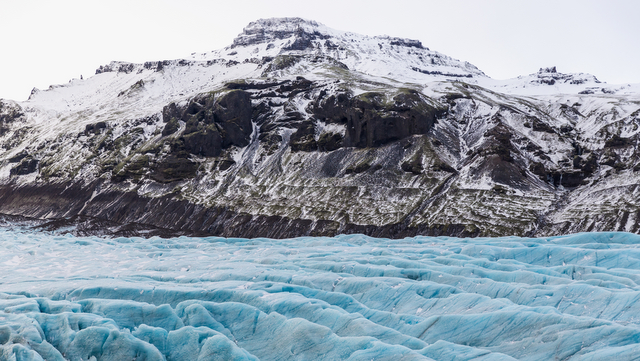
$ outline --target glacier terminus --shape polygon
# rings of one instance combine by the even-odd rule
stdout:
[[[640,236],[627,233],[589,233],[543,238],[474,238],[418,237],[393,240],[354,235],[286,239],[196,238],[101,238],[0,230],[0,360],[573,360],[636,360],[640,352]]]

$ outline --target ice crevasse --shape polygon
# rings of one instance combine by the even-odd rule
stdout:
[[[0,231],[0,360],[600,360],[615,356],[617,360],[635,360],[640,353],[640,236],[626,233],[590,233],[544,238],[479,238],[471,239],[420,237],[392,240],[348,234],[331,238],[261,239],[189,238],[160,239],[78,237],[4,229]]]

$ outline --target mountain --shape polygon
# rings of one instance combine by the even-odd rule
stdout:
[[[385,36],[372,37],[334,30],[316,22],[295,18],[254,21],[226,48],[181,59],[140,63],[113,62],[98,69],[93,77],[34,91],[26,102],[0,100],[0,212],[12,220],[47,230],[71,231],[77,234],[144,235],[217,235],[235,237],[284,237],[357,233],[393,238],[417,235],[492,236],[543,236],[585,231],[640,231],[640,211],[638,193],[640,160],[637,148],[640,118],[640,85],[609,85],[588,74],[562,74],[555,67],[541,68],[538,73],[507,80],[493,80],[473,65],[430,50],[419,41]]]

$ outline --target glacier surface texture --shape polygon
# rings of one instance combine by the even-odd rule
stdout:
[[[332,238],[260,239],[190,238],[84,238],[6,230],[0,230],[0,360],[513,360],[631,360],[640,358],[640,236],[626,233],[591,233],[545,238],[488,238],[466,239],[421,237],[393,240],[351,235]]]

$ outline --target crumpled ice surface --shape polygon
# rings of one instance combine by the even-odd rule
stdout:
[[[640,236],[624,233],[590,233],[548,238],[483,238],[469,239],[421,237],[391,240],[349,234],[332,238],[260,239],[192,238],[82,238],[0,229],[0,360],[469,360],[632,360],[640,356]]]

